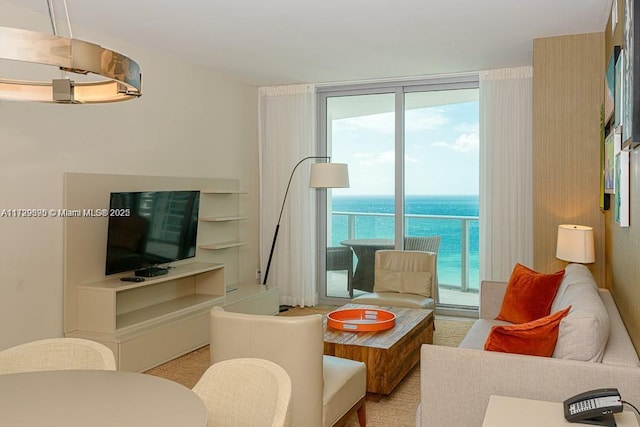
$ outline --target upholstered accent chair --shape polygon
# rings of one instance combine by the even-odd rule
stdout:
[[[116,370],[116,362],[113,352],[107,347],[97,342],[89,340],[76,338],[52,338],[29,342],[0,351],[0,374],[6,374],[36,371],[73,369]]]
[[[379,250],[375,256],[375,278],[373,292],[353,298],[352,302],[358,304],[369,304],[381,306],[390,306],[412,308],[435,309],[435,304],[437,288],[437,256],[434,252],[417,251]]]
[[[291,427],[327,427],[342,424],[356,411],[361,427],[365,426],[366,367],[364,363],[336,357],[323,355],[324,344],[323,335],[322,315],[292,316],[269,316],[227,312],[219,307],[213,307],[210,313],[211,325],[210,355],[212,364],[235,358],[259,358],[269,360],[283,367],[290,377],[292,384]]]
[[[284,369],[275,363],[264,359],[250,358],[240,358],[222,361],[211,365],[192,389],[203,401],[207,409],[208,427],[233,427],[257,424],[255,420],[260,420],[260,425],[267,427],[279,427],[290,426],[289,411],[292,387],[290,377]]]

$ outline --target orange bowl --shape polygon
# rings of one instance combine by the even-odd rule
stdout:
[[[395,314],[386,310],[366,308],[359,309],[345,309],[332,311],[327,316],[327,325],[332,328],[345,331],[363,331],[370,332],[381,331],[395,327]]]

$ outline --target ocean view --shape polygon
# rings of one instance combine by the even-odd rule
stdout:
[[[463,234],[463,226],[467,225],[469,241],[469,288],[475,290],[479,288],[478,251],[479,245],[478,222],[479,208],[477,195],[466,196],[405,196],[405,232],[407,236],[426,236],[441,235],[441,241],[438,254],[438,277],[440,286],[460,287],[462,258],[461,249],[461,238]],[[394,196],[333,196],[332,214],[331,246],[339,246],[340,242],[348,238],[363,238],[394,239]],[[350,237],[349,232],[350,223],[352,228]]]

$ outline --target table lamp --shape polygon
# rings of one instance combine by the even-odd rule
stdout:
[[[582,263],[595,263],[595,255],[593,231],[592,227],[578,225],[564,224],[558,226],[557,245],[556,258],[569,262]]]
[[[266,285],[269,271],[274,252],[281,220],[286,200],[293,176],[298,166],[308,159],[326,159],[328,163],[315,163],[311,165],[309,188],[349,188],[348,168],[346,163],[330,163],[330,157],[326,156],[310,156],[304,158],[297,163],[293,169],[290,176],[283,200],[271,247],[270,253],[265,271],[262,285]]]

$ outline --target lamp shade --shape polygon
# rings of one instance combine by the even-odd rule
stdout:
[[[341,163],[315,163],[311,165],[309,188],[349,188],[349,180],[347,164]]]
[[[592,227],[577,225],[564,224],[558,226],[557,245],[556,257],[562,260],[579,263],[591,263],[595,262],[595,255],[593,231]]]

